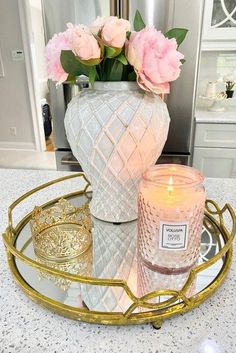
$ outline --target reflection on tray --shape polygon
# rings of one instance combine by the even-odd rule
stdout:
[[[117,279],[122,279],[128,282],[130,289],[135,293],[137,284],[136,255],[136,245],[137,225],[137,221],[115,225],[111,223],[103,222],[93,217],[93,264],[92,277],[98,278]],[[83,284],[81,286],[81,293],[84,301],[90,310],[119,312],[124,311],[131,305],[131,301],[124,290],[118,287],[94,286]]]
[[[164,274],[157,271],[152,270],[144,264],[141,258],[142,257],[138,257],[138,286],[137,284],[138,292],[138,296],[142,297],[152,292],[165,289],[179,291],[183,288],[189,276],[189,272],[182,273],[178,274]],[[219,250],[220,246],[217,235],[219,233],[216,228],[214,233],[212,228],[210,233],[204,226],[202,232],[200,255],[198,262],[195,266],[199,264],[207,261],[215,255]],[[186,297],[190,297],[202,290],[207,285],[211,282],[211,279],[215,278],[215,277],[219,271],[219,264],[217,264],[211,268],[204,271],[202,276],[197,276],[192,283],[190,287],[186,292]],[[170,299],[172,295],[168,296],[160,295],[149,300],[148,303],[160,303]],[[176,300],[176,302],[180,302],[180,300]]]
[[[92,243],[90,248],[83,254],[69,261],[64,261],[60,263],[38,258],[35,254],[30,231],[29,223],[22,229],[21,236],[18,240],[21,252],[27,256],[47,266],[66,272],[83,276],[104,279],[117,279],[126,281],[133,294],[139,298],[151,292],[163,289],[176,290],[181,290],[188,277],[189,273],[170,275],[164,275],[149,269],[140,261],[136,253],[137,225],[137,221],[116,225],[92,218],[93,229],[92,230]],[[75,307],[81,307],[100,312],[125,312],[130,306],[133,303],[126,293],[121,287],[94,285],[74,282],[37,270],[17,260],[17,266],[20,272],[31,286],[36,290],[54,300]],[[219,236],[219,230],[210,223],[205,222],[202,234],[201,249],[201,255],[199,259],[199,263],[204,262],[213,257],[219,250],[223,244],[223,238]],[[191,296],[207,287],[218,274],[222,266],[222,258],[212,266],[198,274],[197,278],[187,292],[185,296]],[[151,299],[147,302],[154,303],[162,303],[170,297],[159,296]],[[145,309],[136,308],[135,313]]]
[[[138,297],[142,297],[149,293],[156,291],[165,289],[178,291],[182,289],[189,276],[189,272],[182,273],[178,274],[166,274],[160,273],[156,271],[153,271],[146,266],[141,259],[138,262]],[[173,296],[164,296],[160,295],[162,296],[155,297],[148,301],[151,303],[160,303],[169,299]],[[196,281],[195,279],[191,286],[188,290],[186,294],[187,297],[191,297],[196,291]]]
[[[91,276],[92,266],[92,245],[85,253],[84,253],[76,258],[72,259],[72,260],[59,263],[58,262],[48,261],[36,256],[36,261],[46,266],[65,272],[82,276],[89,277]],[[69,288],[72,282],[70,280],[57,276],[52,275],[43,271],[39,271],[39,278],[40,280],[44,279],[48,279],[52,281],[61,289],[65,291]]]

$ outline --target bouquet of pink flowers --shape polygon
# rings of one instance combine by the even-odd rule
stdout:
[[[46,47],[46,58],[49,78],[60,83],[66,81],[75,82],[76,78],[81,75],[87,75],[91,84],[95,81],[136,81],[142,89],[156,93],[169,93],[170,87],[169,82],[176,80],[179,76],[180,72],[180,67],[184,60],[184,56],[177,49],[186,36],[187,30],[179,28],[171,29],[164,35],[153,27],[146,27],[139,12],[137,10],[134,21],[134,31],[130,32],[131,26],[129,21],[112,16],[106,17],[99,17],[89,26],[67,24],[68,28],[64,33],[55,34]]]

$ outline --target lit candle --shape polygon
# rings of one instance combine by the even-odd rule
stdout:
[[[179,273],[187,271],[195,264],[199,256],[201,235],[205,200],[205,192],[202,184],[203,180],[202,174],[194,168],[180,165],[159,165],[152,168],[145,173],[140,184],[139,195],[139,254],[146,265],[151,268],[166,273]]]
[[[168,190],[168,196],[171,197],[173,190],[173,179],[172,175],[169,179],[167,190]]]

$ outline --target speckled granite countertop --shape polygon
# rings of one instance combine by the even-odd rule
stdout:
[[[215,123],[232,124],[236,124],[236,106],[231,106],[233,107],[228,107],[222,112],[212,112],[207,110],[207,108],[197,108],[195,114],[195,121],[198,123]]]
[[[160,330],[155,330],[149,325],[118,327],[87,324],[67,319],[53,313],[37,305],[30,300],[26,296],[14,281],[7,266],[3,244],[0,240],[0,353],[57,353],[61,352],[72,353],[111,353],[115,352],[138,353],[236,353],[236,301],[235,297],[236,287],[236,254],[230,272],[222,287],[209,299],[199,307],[188,313],[172,318],[165,322]],[[0,210],[0,220],[1,234],[7,224],[7,207],[20,195],[30,189],[49,180],[53,179],[66,174],[61,172],[47,171],[7,170],[0,169],[0,193],[1,197]],[[207,179],[206,184],[208,197],[216,200],[221,207],[228,201],[236,210],[236,179]],[[16,211],[20,218],[20,210]]]

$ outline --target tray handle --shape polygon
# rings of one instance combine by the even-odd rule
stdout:
[[[85,175],[85,174],[80,172],[56,179],[43,184],[27,192],[14,201],[9,207],[8,210],[8,227],[11,231],[14,235],[15,234],[15,230],[13,226],[12,211],[13,213],[14,208],[24,200],[32,195],[38,191],[40,191],[50,186],[69,179],[80,177],[82,177],[86,182],[87,183],[82,191],[84,193],[85,193],[90,185],[91,185],[90,182]]]
[[[236,231],[236,215],[233,209],[229,204],[225,204],[222,210],[215,201],[211,200],[206,200],[205,207],[206,211],[205,213],[211,221],[211,226],[212,224],[219,230],[219,234],[223,233],[225,240],[225,245],[221,248],[217,254],[207,261],[197,266],[190,271],[190,274],[184,286],[180,292],[180,294],[185,294],[189,289],[194,280],[198,273],[205,270],[211,266],[223,257],[229,251],[232,246],[233,241],[235,237]],[[224,216],[227,211],[230,216],[232,223],[232,228],[230,232],[226,227],[224,220]],[[232,260],[232,252],[229,254],[230,258],[230,264]]]

